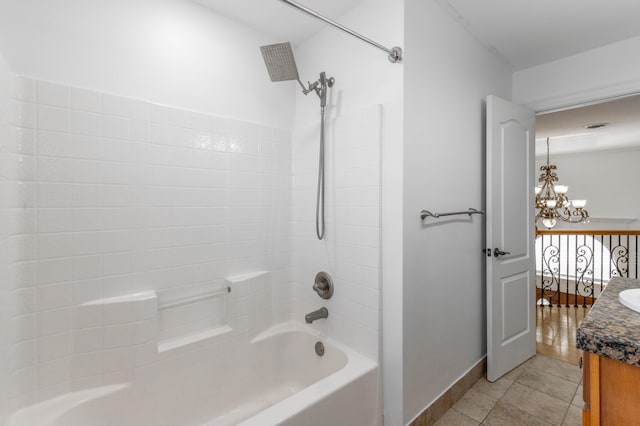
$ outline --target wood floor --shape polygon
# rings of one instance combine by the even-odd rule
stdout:
[[[565,307],[563,306],[559,307],[537,306],[536,319],[536,349],[538,354],[568,362],[577,365],[582,354],[575,346],[576,336],[576,331],[580,322],[588,312],[589,307]]]

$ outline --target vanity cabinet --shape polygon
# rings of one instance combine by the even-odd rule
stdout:
[[[585,352],[583,358],[583,426],[620,426],[640,424],[640,366],[631,365],[623,362],[603,357],[594,353]]]

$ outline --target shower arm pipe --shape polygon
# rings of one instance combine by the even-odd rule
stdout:
[[[279,0],[311,16],[321,20],[328,24],[349,34],[375,47],[388,53],[388,58],[390,62],[395,63],[402,61],[402,49],[396,46],[388,48],[354,31],[322,15],[315,11],[292,0]]]

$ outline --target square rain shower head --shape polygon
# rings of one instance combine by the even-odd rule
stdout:
[[[293,54],[291,45],[289,42],[285,42],[260,47],[270,78],[272,82],[295,80],[299,81],[299,77],[297,68]]]

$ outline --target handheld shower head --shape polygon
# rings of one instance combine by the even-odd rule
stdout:
[[[285,42],[260,47],[265,64],[271,80],[273,82],[296,80],[302,88],[302,92],[306,95],[311,92],[315,92],[320,99],[321,124],[320,129],[320,150],[318,174],[318,184],[316,210],[316,234],[319,240],[323,240],[325,230],[324,211],[324,136],[325,111],[328,88],[333,86],[335,79],[332,77],[327,79],[325,71],[320,73],[320,78],[313,83],[308,83],[308,87],[305,88],[304,84],[300,81],[290,42]]]

